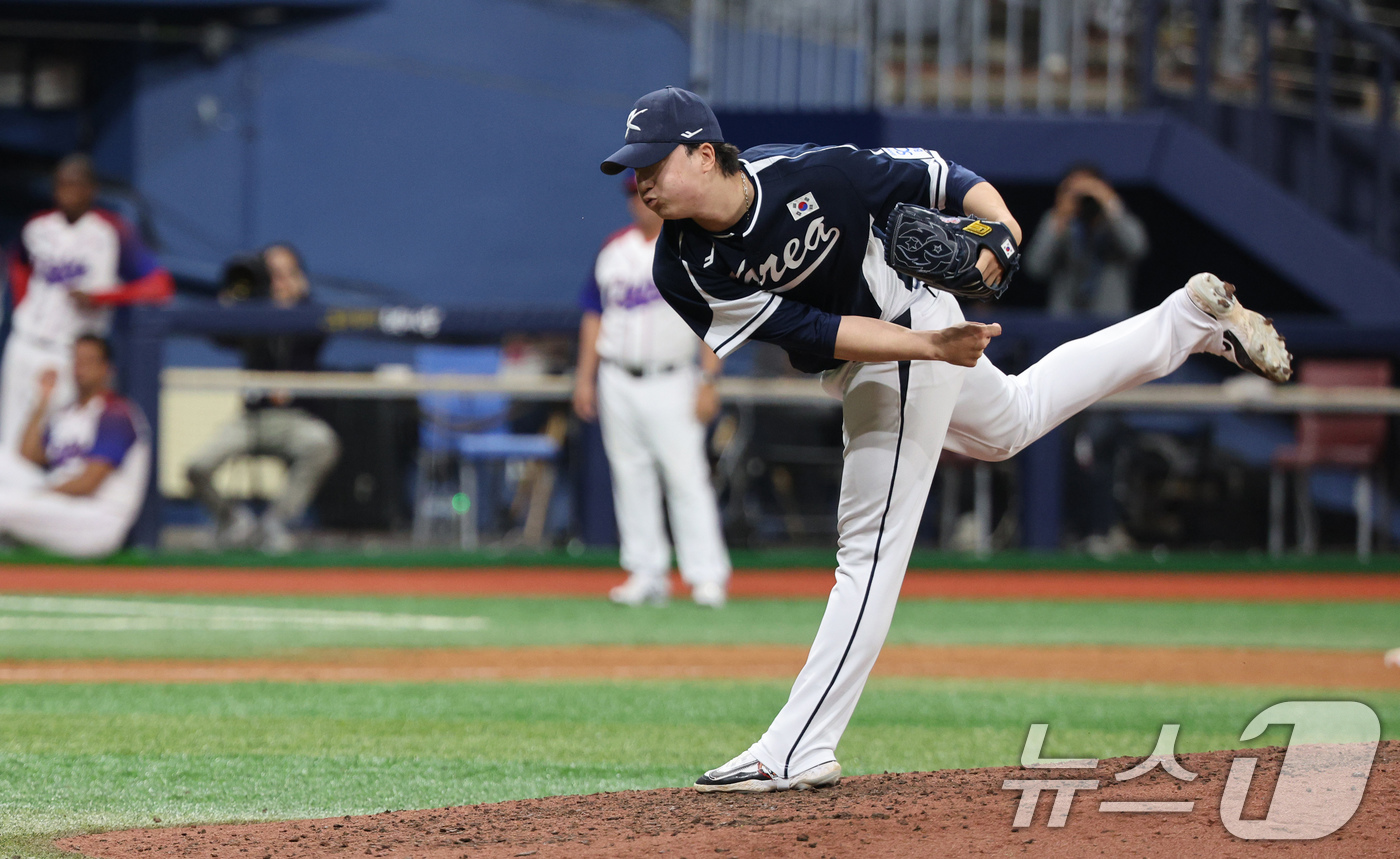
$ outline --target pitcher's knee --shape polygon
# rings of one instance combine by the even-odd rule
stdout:
[[[982,462],[1002,462],[1012,457],[1020,448],[1013,446],[1003,446],[991,444],[983,440],[977,440],[967,437],[955,438],[951,433],[945,441],[945,450]]]
[[[996,449],[986,451],[985,454],[973,456],[974,459],[985,462],[1002,462],[1008,460],[1016,454],[1017,450],[1012,449],[1008,450]]]

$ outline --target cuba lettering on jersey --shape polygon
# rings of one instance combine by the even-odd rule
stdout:
[[[920,284],[891,270],[884,262],[884,226],[895,204],[906,202],[961,215],[964,195],[983,178],[927,149],[862,150],[852,146],[803,145],[764,145],[745,151],[740,158],[756,192],[749,214],[727,234],[710,233],[689,220],[666,221],[656,255],[653,278],[669,304],[721,358],[750,338],[777,344],[786,350],[795,369],[817,373],[841,365],[833,356],[839,316],[854,315],[893,320],[911,305]]]
[[[652,274],[655,246],[637,227],[627,227],[610,237],[599,252],[592,277],[585,286],[579,302],[583,310],[602,314],[596,347],[600,357],[631,368],[642,369],[693,363],[699,344],[688,326],[663,299],[654,282]]]
[[[112,393],[92,397],[84,404],[74,403],[54,413],[49,420],[44,439],[49,485],[60,484],[80,474],[91,459],[103,459],[115,469],[97,489],[94,498],[133,513],[138,509],[144,497],[149,461],[149,431],[141,412],[129,401]]]
[[[115,290],[124,282],[135,281],[157,269],[156,261],[128,223],[109,211],[92,209],[71,224],[60,211],[44,212],[32,218],[23,228],[17,253],[19,263],[31,270],[22,295],[17,295],[13,326],[18,331],[43,340],[66,345],[82,333],[105,333],[111,311],[105,308],[79,309],[70,298],[70,293],[78,291],[96,295]]]

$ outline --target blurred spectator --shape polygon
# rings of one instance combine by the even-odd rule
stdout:
[[[87,558],[106,556],[120,548],[144,501],[150,467],[149,431],[137,407],[111,391],[111,363],[108,342],[95,335],[80,335],[73,347],[68,384],[76,390],[75,402],[49,412],[60,381],[55,368],[41,370],[35,382],[36,398],[21,439],[19,457],[9,450],[0,452],[0,533],[59,554]]]
[[[1048,309],[1052,315],[1063,316],[1085,313],[1105,317],[1126,317],[1131,311],[1135,265],[1148,253],[1148,239],[1142,222],[1127,210],[1118,194],[1092,166],[1080,166],[1071,170],[1058,186],[1055,204],[1042,218],[1025,251],[1022,265],[1027,273],[1049,285]]]
[[[1059,184],[1054,207],[1045,214],[1025,250],[1023,265],[1028,274],[1049,283],[1049,314],[1056,316],[1083,314],[1114,318],[1126,317],[1131,311],[1135,266],[1148,252],[1148,240],[1143,223],[1126,208],[1120,197],[1094,167],[1085,165],[1072,168]],[[1066,428],[1073,433],[1073,457],[1076,468],[1067,476],[1071,511],[1084,537],[1084,548],[1097,557],[1108,557],[1131,549],[1134,543],[1121,523],[1121,508],[1115,496],[1116,465],[1125,427],[1112,415],[1088,414],[1073,419]]]
[[[662,298],[651,277],[653,252],[663,222],[637,196],[635,179],[629,176],[624,185],[633,224],[610,237],[598,254],[593,273],[583,292],[574,409],[584,421],[599,420],[611,471],[622,564],[630,578],[610,592],[612,602],[633,606],[667,601],[670,591],[671,549],[663,520],[662,495],[663,488],[680,570],[697,604],[720,609],[725,604],[730,567],[705,450],[705,427],[719,411],[714,384],[722,363]]]
[[[258,546],[266,552],[283,553],[296,547],[288,527],[299,519],[340,455],[340,441],[328,423],[299,406],[287,392],[249,395],[241,418],[223,426],[189,465],[186,473],[199,498],[216,520],[216,545],[225,548]],[[271,455],[289,463],[285,487],[281,495],[272,502],[259,521],[246,505],[231,503],[213,486],[213,473],[232,456]],[[260,298],[264,288],[274,307],[288,310],[309,302],[309,284],[296,251],[287,244],[268,246],[260,255],[238,266],[255,281],[250,295]],[[324,335],[289,334],[247,337],[220,342],[240,349],[244,369],[262,371],[316,371]]]
[[[34,383],[46,369],[54,369],[57,381],[49,401],[52,408],[62,408],[73,401],[72,366],[73,346],[78,335],[90,333],[106,336],[112,307],[125,304],[165,302],[175,292],[172,278],[142,243],[133,227],[114,213],[93,207],[98,187],[91,159],[76,153],[61,160],[54,173],[54,210],[37,214],[27,222],[9,260],[9,281],[13,311],[12,328],[0,366],[0,449],[14,451],[37,398]]]

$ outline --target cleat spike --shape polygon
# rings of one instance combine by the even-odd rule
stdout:
[[[1236,286],[1207,273],[1202,273],[1191,278],[1185,286],[1196,306],[1223,323],[1222,340],[1219,347],[1210,349],[1243,369],[1276,382],[1287,381],[1292,375],[1292,355],[1287,351],[1283,337],[1274,326],[1274,321],[1243,307],[1235,297]]]

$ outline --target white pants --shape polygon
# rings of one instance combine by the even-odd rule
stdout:
[[[132,523],[130,512],[116,509],[111,505],[89,497],[76,497],[52,491],[46,485],[44,471],[7,450],[0,452],[0,532],[21,542],[59,554],[79,558],[95,558],[111,554],[120,548]]]
[[[612,476],[614,504],[620,540],[622,567],[635,577],[663,577],[671,567],[671,552],[662,517],[663,485],[680,574],[689,585],[728,582],[730,564],[719,521],[718,509],[704,447],[706,431],[695,416],[698,375],[693,367],[636,378],[607,360],[599,366],[598,391],[599,420]]]
[[[5,345],[0,365],[0,451],[17,452],[36,401],[37,391],[37,380],[42,371],[52,368],[57,371],[57,382],[50,403],[50,411],[57,411],[74,401],[76,394],[72,373],[72,348],[41,345],[19,333],[12,332]]]
[[[943,447],[983,460],[1001,460],[1013,455],[1094,401],[1172,372],[1193,352],[1220,345],[1221,324],[1194,306],[1184,290],[1177,290],[1161,306],[1082,339],[1062,345],[1019,376],[1003,375],[985,357],[970,370],[938,362],[848,364],[826,375],[825,385],[843,398],[845,461],[839,505],[836,583],[812,647],[783,710],[751,750],[763,764],[784,778],[832,759],[887,634],[939,455]],[[963,319],[954,297],[940,293],[922,295],[909,310],[913,329],[939,329]]]

